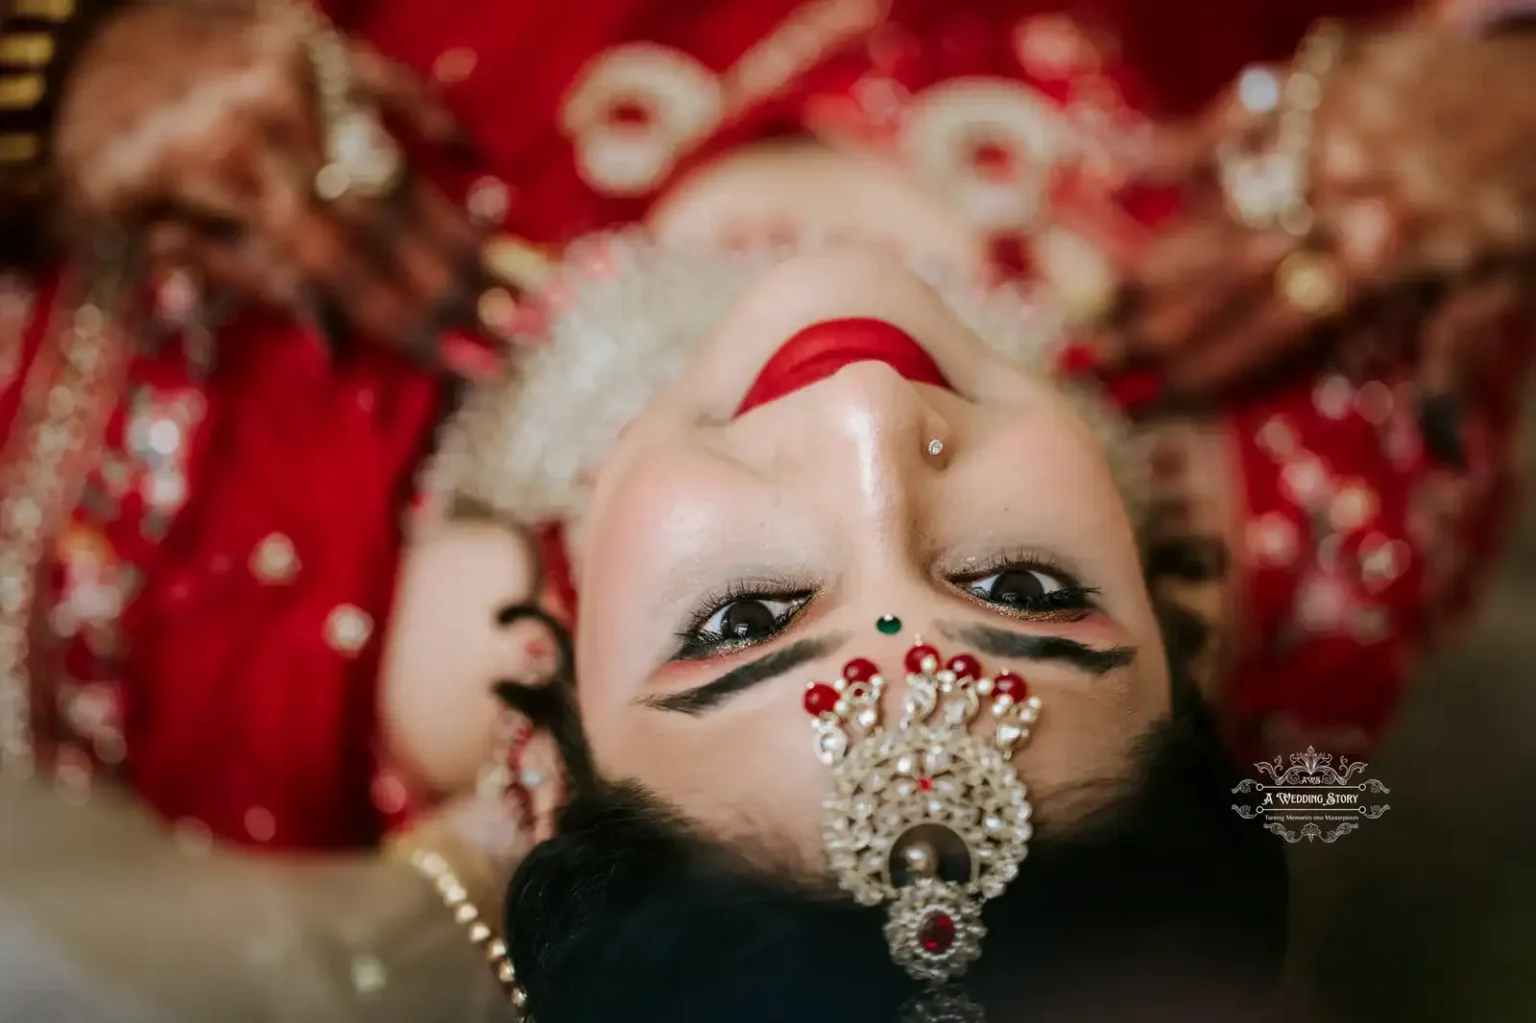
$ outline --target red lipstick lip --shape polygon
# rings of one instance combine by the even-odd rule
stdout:
[[[828,378],[849,365],[870,361],[884,363],[909,381],[954,390],[932,356],[908,333],[885,321],[872,318],[847,318],[820,322],[806,327],[784,342],[760,371],[734,415],[738,416]]]

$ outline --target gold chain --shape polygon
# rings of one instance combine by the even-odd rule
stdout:
[[[504,942],[484,919],[470,897],[468,889],[446,856],[426,848],[416,848],[409,853],[407,860],[413,868],[431,882],[457,924],[464,928],[471,943],[485,958],[514,1011],[513,1019],[521,1023],[531,1023],[525,1012],[526,994],[518,983],[515,970]]]
[[[1344,28],[1338,21],[1324,20],[1314,27],[1299,48],[1295,65],[1283,88],[1278,133],[1278,149],[1288,153],[1295,163],[1296,185],[1294,192],[1277,219],[1280,227],[1295,237],[1305,237],[1313,231],[1314,215],[1310,201],[1312,165],[1315,145],[1317,113],[1321,106],[1325,80],[1339,61],[1346,38]]]
[[[1260,230],[1278,228],[1297,238],[1307,238],[1314,228],[1314,214],[1310,200],[1317,114],[1322,104],[1324,82],[1340,61],[1347,35],[1339,21],[1320,20],[1300,46],[1292,69],[1279,89],[1275,144],[1262,154],[1240,153],[1227,143],[1216,153],[1221,181],[1232,214],[1248,227]]]
[[[362,103],[356,93],[351,45],[318,11],[303,0],[268,0],[267,8],[293,24],[302,41],[312,72],[315,89],[316,111],[324,138],[325,162],[317,173],[313,183],[317,196],[328,203],[354,192],[367,198],[384,198],[399,185],[404,168],[402,151],[385,130],[372,104]]]

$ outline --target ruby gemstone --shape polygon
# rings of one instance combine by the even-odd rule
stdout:
[[[999,696],[1008,696],[1016,703],[1020,703],[1027,699],[1029,692],[1028,685],[1022,677],[1014,673],[1006,672],[998,675],[994,681],[994,693]]]
[[[914,674],[921,674],[925,672],[924,661],[930,658],[937,664],[939,655],[937,650],[931,646],[923,644],[914,646],[907,652],[904,663],[908,672]]]
[[[961,654],[952,658],[947,665],[948,669],[959,679],[971,679],[978,678],[981,673],[981,667],[977,658],[969,654]]]
[[[919,790],[925,793],[931,792],[933,788],[933,779],[925,777],[918,780],[917,785]]]
[[[839,699],[839,695],[833,687],[824,683],[815,683],[807,687],[803,701],[804,708],[810,715],[818,717],[833,710]]]
[[[924,950],[930,954],[941,955],[953,949],[956,938],[956,925],[950,916],[941,912],[933,912],[925,918],[918,929],[917,936]]]
[[[868,681],[878,673],[878,668],[873,662],[865,658],[856,658],[849,661],[843,668],[843,676],[847,681],[855,683]]]

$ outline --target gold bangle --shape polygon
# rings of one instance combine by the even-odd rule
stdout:
[[[0,187],[14,197],[40,192],[47,183],[52,124],[66,77],[94,27],[121,6],[116,0],[10,0],[0,25]]]
[[[36,19],[62,23],[74,17],[76,8],[74,0],[15,0],[11,13],[16,18]]]
[[[38,69],[45,68],[53,59],[56,49],[54,37],[45,31],[29,31],[0,36],[0,65],[11,67]]]

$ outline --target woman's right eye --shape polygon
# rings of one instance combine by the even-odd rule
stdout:
[[[752,597],[735,600],[721,607],[699,629],[702,634],[728,642],[745,642],[765,639],[777,632],[782,625],[804,602],[804,598],[785,598]]]

